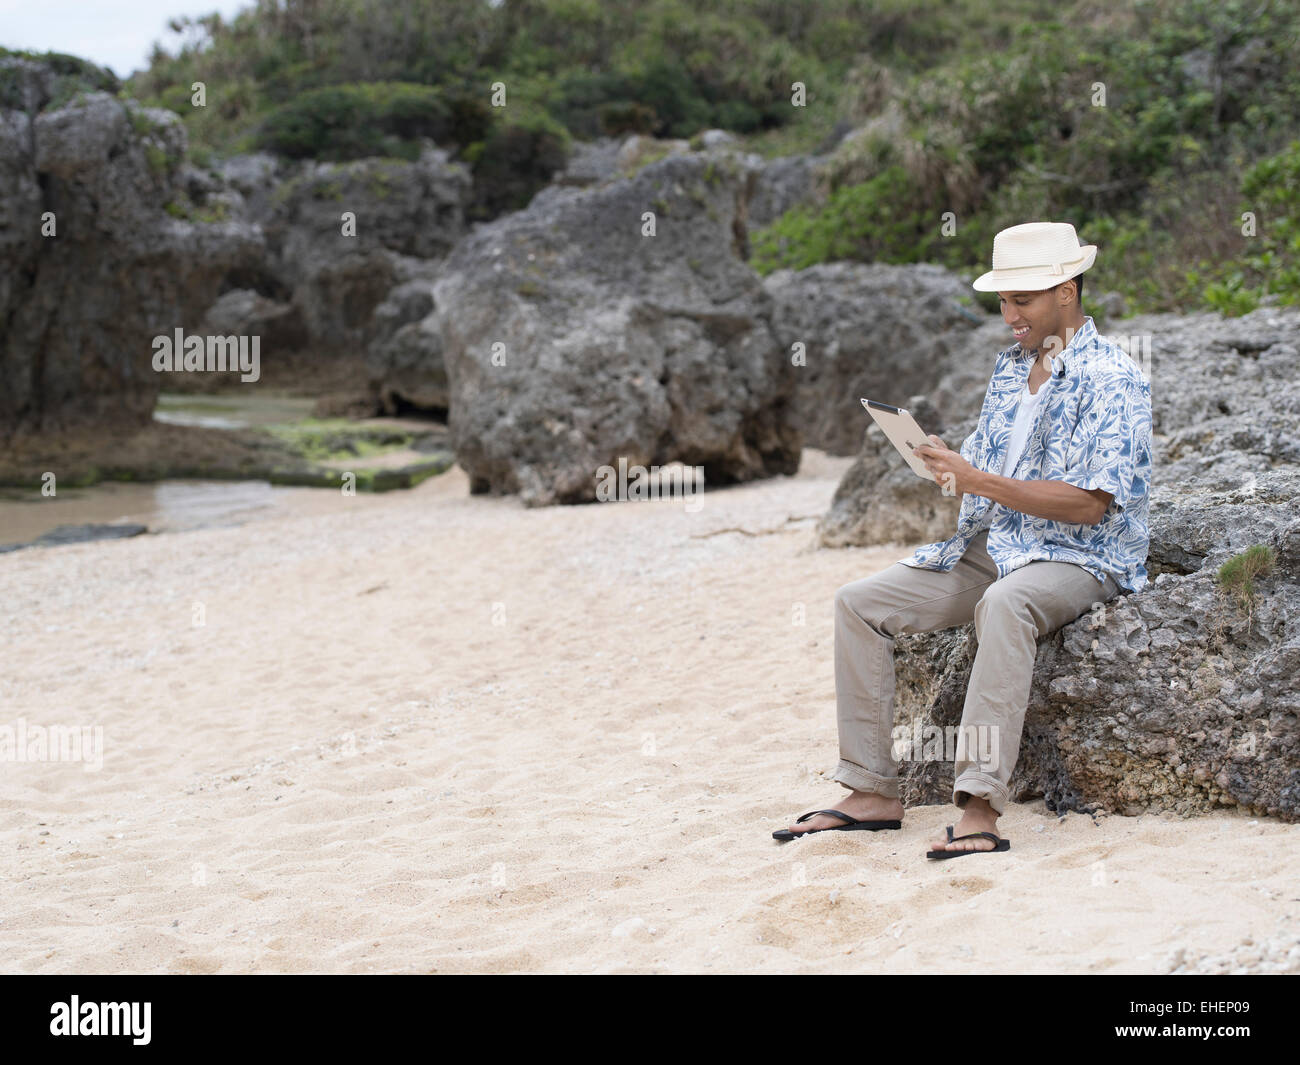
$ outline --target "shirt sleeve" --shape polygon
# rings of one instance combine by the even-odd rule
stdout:
[[[1093,385],[1093,398],[1081,415],[1066,451],[1064,481],[1086,490],[1101,489],[1111,494],[1116,505],[1122,509],[1132,498],[1140,470],[1148,468],[1151,443],[1151,415],[1149,385],[1141,378],[1118,377],[1095,381]]]

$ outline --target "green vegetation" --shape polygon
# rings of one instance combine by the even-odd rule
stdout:
[[[754,265],[762,271],[838,258],[939,262],[972,275],[985,270],[992,236],[1006,226],[1033,219],[1071,220],[1083,240],[1101,247],[1089,290],[1118,290],[1133,310],[1169,310],[1206,305],[1232,315],[1254,308],[1267,294],[1284,303],[1300,299],[1300,144],[1278,150],[1300,132],[1300,75],[1289,58],[1300,39],[1300,10],[1293,5],[1138,0],[1087,20],[1026,20],[996,57],[970,53],[904,79],[866,65],[861,93],[869,98],[862,137],[836,151],[828,168],[827,202],[793,211],[753,238]],[[1257,215],[1258,236],[1243,236],[1241,214]],[[955,215],[956,234],[944,235],[939,222],[946,211]]]
[[[122,84],[112,72],[75,56],[55,52],[39,53],[23,50],[13,50],[0,47],[0,59],[24,59],[38,61],[50,67],[55,75],[50,98],[39,106],[39,110],[55,110],[65,106],[80,95],[98,91],[116,95],[122,90]],[[27,105],[21,90],[23,80],[15,69],[0,69],[0,109],[24,109]]]
[[[346,419],[322,419],[308,418],[297,422],[278,424],[267,427],[267,431],[295,454],[312,462],[327,462],[374,455],[400,448],[410,447],[417,434],[399,429],[358,426]]]
[[[1223,563],[1217,571],[1217,579],[1221,587],[1235,598],[1241,606],[1249,611],[1254,599],[1254,578],[1270,574],[1276,563],[1276,551],[1267,545],[1257,544]]]
[[[264,147],[292,157],[341,160],[376,154],[414,159],[422,138],[430,138],[473,167],[477,199],[469,214],[481,219],[524,205],[564,161],[571,139],[632,132],[684,139],[715,125],[751,139],[753,150],[767,154],[812,149],[831,132],[845,76],[862,54],[871,54],[910,72],[933,66],[946,56],[989,50],[1003,43],[1014,26],[1049,9],[1045,0],[1011,0],[993,15],[981,0],[508,0],[494,5],[484,0],[257,0],[230,21],[218,15],[173,20],[179,43],[175,56],[157,47],[148,70],[131,80],[132,93],[184,117],[192,145],[218,154]],[[794,84],[803,86],[808,106],[793,107]],[[206,107],[191,102],[196,82],[207,91]]]
[[[429,458],[399,468],[361,465],[352,461],[356,459],[371,460],[394,451],[411,448],[421,433],[397,428],[358,425],[346,419],[326,419],[308,418],[300,421],[267,426],[264,431],[299,462],[270,470],[269,480],[274,484],[337,488],[344,483],[344,473],[353,475],[356,490],[375,492],[412,487],[448,469],[455,460],[449,451],[436,451]]]
[[[846,130],[854,130],[819,165],[819,194],[751,237],[752,263],[761,272],[837,259],[939,262],[968,275],[987,269],[992,236],[1004,227],[1035,218],[1067,220],[1101,249],[1088,292],[1119,291],[1132,311],[1210,308],[1237,315],[1264,303],[1300,301],[1300,63],[1300,5],[1272,0],[1120,0],[1102,5],[1034,0],[634,0],[252,0],[239,16],[176,20],[177,55],[156,48],[149,68],[126,86],[134,96],[182,115],[194,150],[205,158],[260,147],[294,158],[342,161],[372,155],[412,160],[429,139],[472,168],[476,200],[470,218],[483,219],[524,205],[563,163],[574,139],[630,133],[691,139],[713,126],[729,129],[748,151],[771,155],[824,150]],[[111,74],[71,57],[57,57],[64,93],[117,88]],[[0,71],[0,101],[11,101],[18,86],[12,71]],[[667,150],[650,144],[635,164],[646,165]],[[195,82],[206,88],[206,107],[191,102]]]
[[[451,127],[450,112],[440,93],[432,87],[397,83],[331,86],[305,92],[273,111],[261,125],[256,138],[259,147],[292,158],[343,160],[372,156],[392,156],[412,159],[419,153],[416,138],[427,137],[439,142],[448,138]]]

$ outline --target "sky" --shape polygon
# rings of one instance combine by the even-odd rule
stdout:
[[[122,79],[146,65],[154,41],[160,41],[169,51],[176,52],[180,39],[167,28],[168,19],[183,15],[194,17],[217,11],[227,20],[243,8],[252,6],[251,0],[0,0],[0,46],[16,49],[65,52],[111,68]]]

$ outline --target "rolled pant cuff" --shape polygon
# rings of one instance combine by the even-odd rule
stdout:
[[[999,816],[1003,814],[1009,801],[1009,788],[1000,781],[994,778],[972,773],[964,773],[955,780],[953,791],[953,803],[959,807],[963,807],[968,796],[975,796],[985,799]]]
[[[897,776],[887,777],[874,773],[848,761],[840,760],[834,773],[832,779],[856,791],[878,794],[887,798],[899,798],[899,780]]]

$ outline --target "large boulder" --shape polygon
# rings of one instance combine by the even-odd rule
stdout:
[[[746,263],[745,209],[754,173],[731,153],[720,151],[669,155],[626,179],[586,189],[552,186],[539,193],[527,209],[480,227],[456,247],[433,289],[450,389],[450,423],[454,448],[475,492],[518,493],[527,505],[593,500],[601,465],[682,463],[702,466],[711,485],[796,471],[801,448],[793,410],[796,371],[771,328],[772,298]]]
[[[0,340],[0,370],[6,385],[0,397],[0,436],[146,423],[151,414],[160,382],[152,367],[152,338],[195,326],[232,273],[260,255],[260,233],[242,222],[202,223],[171,216],[165,208],[185,196],[180,181],[186,134],[172,112],[146,109],[101,91],[80,93],[59,107],[53,97],[58,81],[45,62],[0,58],[0,178],[0,318],[6,325]]]
[[[370,158],[347,163],[306,163],[280,174],[281,182],[268,201],[248,200],[250,211],[261,211],[268,246],[270,271],[289,292],[304,322],[309,343],[316,352],[363,354],[381,329],[371,319],[394,287],[416,279],[436,277],[438,263],[467,230],[464,209],[472,184],[465,164],[451,161],[445,151],[428,146],[416,162]],[[252,185],[267,166],[259,156],[226,167],[232,178]]]
[[[1300,820],[1300,647],[1294,621],[1300,614],[1300,386],[1293,369],[1300,350],[1300,311],[1265,308],[1237,320],[1210,314],[1148,316],[1120,322],[1109,333],[1132,338],[1128,350],[1149,370],[1152,386],[1154,447],[1147,588],[1118,597],[1041,640],[1012,793],[1016,802],[1043,797],[1051,809],[1132,813],[1165,808],[1185,815],[1224,805],[1292,821]],[[898,723],[910,729],[958,725],[975,650],[974,625],[899,638],[896,659]],[[952,763],[918,760],[903,765],[905,802],[916,804],[950,802]],[[1277,561],[1273,572],[1255,578],[1253,598],[1239,598],[1218,580],[1219,566],[1259,544],[1272,550]]]
[[[973,310],[970,286],[942,266],[830,263],[799,270],[777,270],[766,279],[765,286],[774,299],[773,325],[784,352],[801,345],[807,362],[798,371],[797,410],[805,444],[841,456],[858,452],[868,417],[859,400],[865,397],[901,406],[906,397],[927,391],[947,372],[954,357],[968,354],[971,331],[988,317]]]

